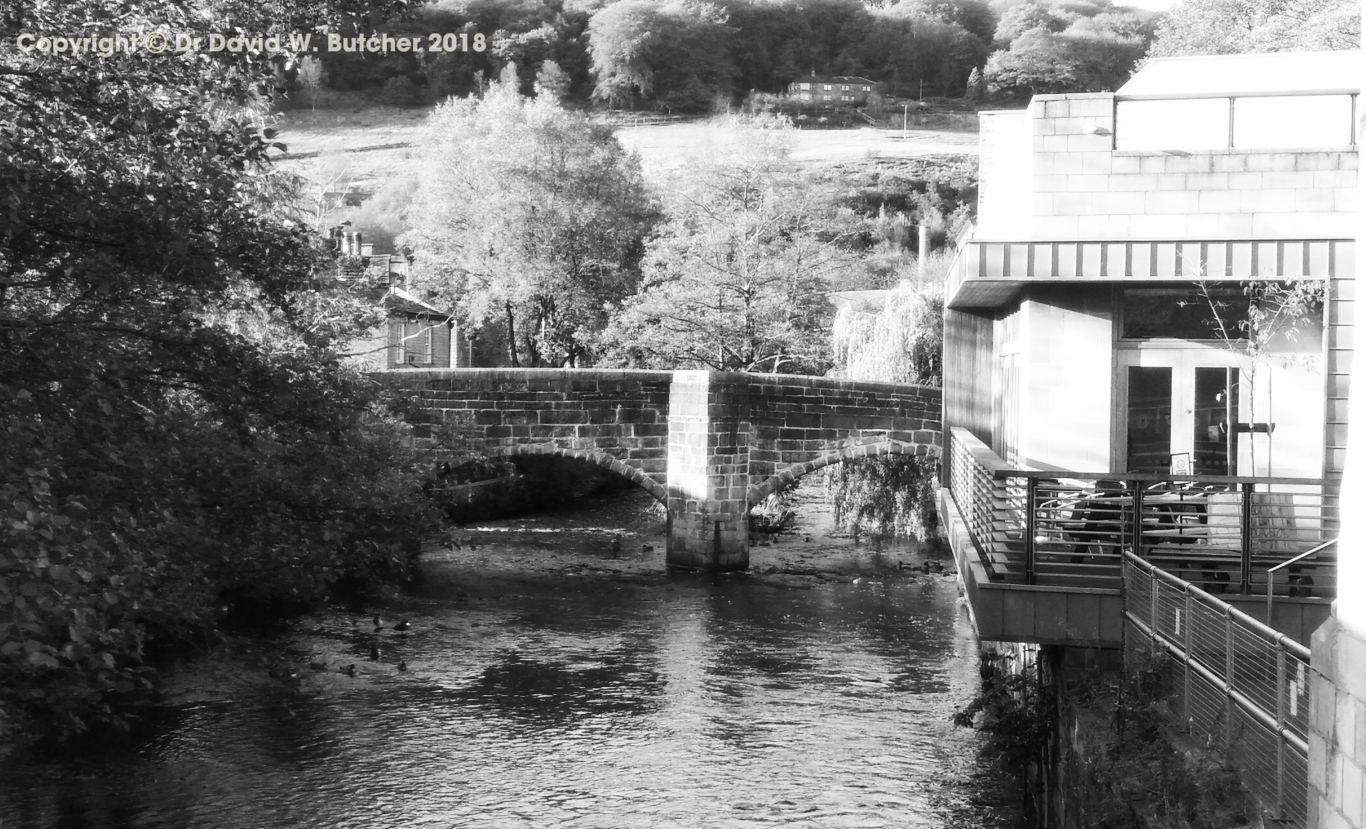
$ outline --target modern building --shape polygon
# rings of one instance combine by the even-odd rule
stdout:
[[[982,112],[979,221],[962,236],[946,286],[945,353],[946,510],[963,522],[982,565],[984,584],[1027,583],[1117,588],[1117,554],[1123,549],[1229,559],[1228,572],[1205,569],[1207,587],[1226,579],[1235,594],[1261,588],[1272,561],[1311,547],[1334,533],[1345,447],[1347,379],[1352,349],[1357,187],[1358,52],[1155,58],[1115,93],[1036,96],[1025,111]],[[1152,511],[1164,500],[1199,501],[1142,517],[1155,530],[1103,546],[1099,528],[1135,525],[1096,520],[1091,508],[1105,498],[1135,498],[1147,489]],[[1279,587],[1302,598],[1277,611],[1302,640],[1325,614],[1328,577],[1320,575],[1313,590]],[[1119,631],[1054,614],[1057,630],[1032,630],[1019,641],[1115,643]],[[1249,346],[1249,325],[1266,322],[1296,284],[1303,315]],[[1010,621],[1002,619],[991,638],[1013,638]]]
[[[1362,235],[1358,174],[1362,53],[1332,52],[1152,59],[1115,93],[1036,96],[1025,111],[981,113],[981,172],[978,222],[962,235],[946,286],[944,400],[945,456],[941,509],[978,631],[988,641],[1128,650],[1137,641],[1166,652],[1179,664],[1171,704],[1182,725],[1220,742],[1274,818],[1301,827],[1366,825],[1366,639],[1354,589],[1366,583],[1359,545],[1342,528],[1359,521],[1362,504],[1343,497],[1355,309],[1356,239]],[[1359,428],[1348,487],[1358,486]]]
[[[800,101],[818,105],[841,106],[861,106],[867,103],[870,96],[875,92],[876,83],[868,79],[856,76],[818,76],[813,73],[810,77],[802,78],[789,84],[787,88],[787,97]]]

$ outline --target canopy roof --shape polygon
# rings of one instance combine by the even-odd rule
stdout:
[[[1119,98],[1189,98],[1193,97],[1356,93],[1360,90],[1362,51],[1294,52],[1258,54],[1152,58],[1114,94]]]

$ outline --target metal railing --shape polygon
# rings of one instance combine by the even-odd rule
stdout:
[[[1127,552],[1123,554],[1126,662],[1133,667],[1146,656],[1164,652],[1173,659],[1172,686],[1167,703],[1190,733],[1223,750],[1225,756],[1240,767],[1247,788],[1284,823],[1304,828],[1307,817],[1309,650],[1207,592]]]
[[[1270,626],[1273,616],[1273,590],[1276,571],[1290,567],[1287,593],[1292,596],[1312,594],[1314,586],[1312,577],[1304,574],[1305,565],[1301,563],[1315,557],[1328,548],[1337,544],[1338,539],[1334,538],[1307,551],[1267,569],[1266,576],[1266,623]]]
[[[1248,594],[1261,587],[1280,594],[1331,598],[1334,592],[1336,556],[1322,545],[1337,532],[1337,516],[1325,503],[1323,482],[1313,479],[1195,476],[1026,470],[1011,467],[966,429],[949,429],[946,474],[951,494],[994,580],[1085,587],[1119,587],[1121,556],[1127,551],[1203,586],[1210,592]],[[1276,585],[1274,572],[1284,563],[1293,565],[1294,583]],[[1311,552],[1291,563],[1285,559]]]

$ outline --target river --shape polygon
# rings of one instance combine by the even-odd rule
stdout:
[[[431,550],[414,582],[375,606],[311,615],[274,634],[234,643],[172,666],[164,695],[132,737],[96,747],[14,753],[0,763],[0,828],[167,827],[266,829],[304,827],[956,827],[986,829],[1020,826],[1016,796],[1002,774],[974,756],[979,737],[949,720],[978,687],[976,642],[951,573],[923,573],[925,556],[911,546],[856,542],[833,531],[817,485],[799,489],[797,524],[778,543],[754,547],[749,573],[709,576],[664,570],[662,522],[643,493],[587,503],[575,511],[471,526],[475,548]]]

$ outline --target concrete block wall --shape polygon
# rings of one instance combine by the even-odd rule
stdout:
[[[1309,694],[1308,815],[1307,826],[1313,829],[1344,829],[1366,825],[1366,803],[1363,782],[1366,778],[1366,697],[1361,696],[1366,687],[1366,641],[1335,618],[1330,618],[1313,634]]]
[[[1027,186],[1007,176],[982,184],[989,198],[979,203],[979,238],[988,239],[997,232],[1034,240],[1329,238],[1354,238],[1358,160],[1356,151],[1302,150],[1226,150],[1175,152],[1113,150],[1115,123],[1113,94],[1036,95],[1025,114],[1032,148]],[[986,142],[1013,138],[1011,131],[998,128],[992,134],[983,129],[983,159],[1002,154]],[[983,179],[994,169],[984,164]]]

